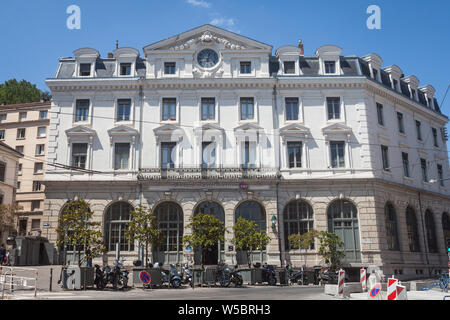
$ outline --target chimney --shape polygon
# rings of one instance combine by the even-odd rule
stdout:
[[[298,48],[300,48],[300,55],[303,56],[304,56],[304,47],[302,41],[303,40],[299,40],[298,44]]]

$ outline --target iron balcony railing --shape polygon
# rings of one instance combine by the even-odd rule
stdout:
[[[140,169],[137,178],[140,180],[188,180],[211,179],[211,180],[218,179],[228,180],[249,179],[280,179],[280,173],[277,168],[249,168],[239,167],[223,168],[225,167],[217,168],[188,168],[184,167],[182,168],[144,168]]]

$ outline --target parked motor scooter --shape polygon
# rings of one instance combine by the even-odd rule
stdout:
[[[239,271],[237,271],[238,269],[238,265],[235,265],[233,270],[232,271],[229,267],[228,269],[231,271],[230,276],[231,282],[233,282],[237,288],[237,286],[242,286],[243,282],[243,278]]]
[[[219,261],[217,266],[216,281],[217,282],[219,283],[221,287],[228,287],[231,281],[231,270],[227,270],[227,266],[223,261]]]
[[[181,286],[182,280],[182,276],[180,272],[176,267],[174,264],[170,264],[169,277],[170,275],[170,281],[169,281],[173,288],[178,288]]]
[[[319,279],[321,283],[326,284],[336,284],[338,283],[338,279],[339,271],[337,270],[334,272],[333,272],[328,269],[322,268],[319,274]],[[349,280],[347,273],[345,273],[345,281],[348,282]]]
[[[192,287],[194,287],[193,277],[193,273],[191,269],[189,268],[188,264],[185,263],[182,268],[182,274],[181,272],[182,280],[182,284],[188,284]]]
[[[295,283],[299,285],[306,285],[310,282],[309,281],[307,274],[302,270],[296,271],[294,271],[291,265],[287,265],[285,268],[285,270],[286,270],[289,282],[289,284],[291,284]]]
[[[274,286],[276,285],[277,281],[275,274],[275,270],[273,266],[271,265],[267,265],[267,263],[265,263],[262,268],[262,282],[267,282],[269,285]]]
[[[116,260],[114,261],[114,265],[112,268],[106,265],[104,269],[105,285],[109,283],[112,284],[114,290],[121,289],[126,289],[128,286],[128,274],[129,274],[128,270],[124,269],[123,266],[123,262],[121,261]]]
[[[95,274],[94,285],[96,286],[97,290],[102,290],[105,288],[106,284],[105,273],[98,264],[95,264]]]

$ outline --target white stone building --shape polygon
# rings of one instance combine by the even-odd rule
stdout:
[[[46,169],[44,220],[50,227],[42,233],[56,242],[55,228],[66,201],[78,197],[88,199],[97,220],[101,222],[110,260],[114,258],[114,243],[121,242],[121,254],[129,263],[137,257],[137,246],[124,240],[123,229],[131,208],[141,204],[152,207],[167,237],[165,245],[153,251],[153,260],[184,261],[186,252],[180,243],[190,216],[200,211],[212,213],[222,219],[230,232],[226,234],[226,242],[211,249],[206,262],[213,264],[222,258],[231,263],[236,261],[236,252],[229,249],[233,223],[240,216],[255,220],[271,237],[270,245],[253,257],[274,264],[315,265],[324,263],[314,250],[290,250],[287,235],[312,229],[336,232],[345,242],[345,267],[351,272],[363,266],[378,264],[388,274],[397,274],[401,278],[426,276],[447,269],[446,240],[449,236],[450,188],[445,129],[448,118],[441,113],[432,86],[419,87],[416,76],[405,77],[398,66],[382,68],[382,59],[375,54],[362,57],[341,55],[342,48],[332,45],[321,46],[313,57],[303,56],[303,46],[284,46],[273,52],[272,46],[210,25],[204,25],[142,48],[144,57],[134,48],[119,48],[103,59],[95,49],[83,48],[74,51],[74,58],[61,58],[54,78],[46,81],[53,97],[49,132],[48,161],[54,164],[82,168],[66,169],[48,165]]]

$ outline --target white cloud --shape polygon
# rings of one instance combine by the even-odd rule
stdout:
[[[220,26],[229,27],[233,27],[235,23],[233,18],[226,18],[220,17],[222,18],[215,18],[212,20],[211,20],[210,24]]]
[[[212,5],[210,3],[202,0],[186,0],[186,2],[194,6],[199,7],[203,7],[208,8]]]

